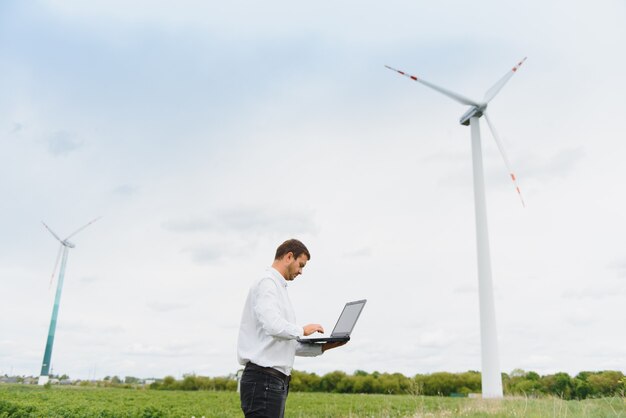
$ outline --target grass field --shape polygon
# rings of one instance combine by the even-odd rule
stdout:
[[[557,398],[532,399],[518,398],[507,398],[499,401],[461,398],[451,398],[402,395],[364,395],[309,393],[290,393],[285,414],[289,417],[541,417],[626,417],[626,400],[622,398],[608,398],[579,401],[564,401]],[[190,392],[78,387],[54,387],[47,389],[36,386],[12,385],[0,385],[0,418],[11,417],[175,417],[241,417],[238,395],[233,392],[214,392],[206,391]]]

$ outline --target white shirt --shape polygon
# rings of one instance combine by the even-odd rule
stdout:
[[[302,356],[316,356],[322,354],[322,345],[298,343],[296,339],[303,336],[303,327],[297,325],[294,311],[287,293],[287,287],[288,283],[276,269],[269,267],[261,278],[253,283],[249,291],[244,307],[239,332],[237,352],[239,364],[244,365],[250,361],[260,366],[273,368],[287,375],[291,374],[295,355]]]

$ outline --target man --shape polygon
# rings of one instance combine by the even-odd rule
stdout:
[[[297,341],[298,337],[307,336],[317,332],[324,333],[323,327],[318,324],[297,325],[294,311],[287,293],[287,285],[297,277],[310,259],[310,253],[301,241],[294,239],[286,241],[277,248],[273,265],[251,286],[243,311],[239,332],[237,352],[239,363],[246,366],[240,381],[240,391],[241,407],[246,417],[283,417],[291,373],[295,355],[304,356],[317,356],[329,349],[337,347],[346,343],[302,344]]]

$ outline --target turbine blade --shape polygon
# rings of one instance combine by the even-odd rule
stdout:
[[[402,75],[409,78],[414,81],[418,82],[427,86],[462,104],[470,106],[474,106],[478,107],[480,105],[478,103],[461,95],[436,85],[404,72],[393,68],[389,66],[385,65],[385,67]]]
[[[509,161],[505,151],[497,133],[486,112],[482,113],[486,120],[493,137],[500,152],[502,156],[508,171],[513,182],[522,204],[525,208],[525,203],[518,184],[517,179],[512,169]]]
[[[63,248],[63,244],[62,243],[59,247],[59,248],[54,266],[51,276],[49,284],[49,291],[51,287],[53,282],[53,281],[61,256]]]
[[[85,225],[75,231],[67,237],[66,236],[65,241],[74,236],[83,230],[90,225],[102,218],[102,216],[100,216],[96,218],[89,222]]]
[[[485,93],[484,100],[485,103],[489,103],[498,93],[509,80],[521,66],[525,62],[526,58],[525,57],[518,63],[508,72],[496,83]]]
[[[42,223],[45,227],[58,241],[62,243],[62,241],[58,235],[53,231],[42,221]]]

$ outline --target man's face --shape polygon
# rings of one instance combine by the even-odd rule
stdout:
[[[287,268],[287,275],[286,280],[290,281],[295,279],[298,275],[302,274],[302,270],[305,266],[308,260],[308,258],[305,254],[301,254],[298,258],[294,258],[292,253],[287,253],[287,260],[288,261]]]

